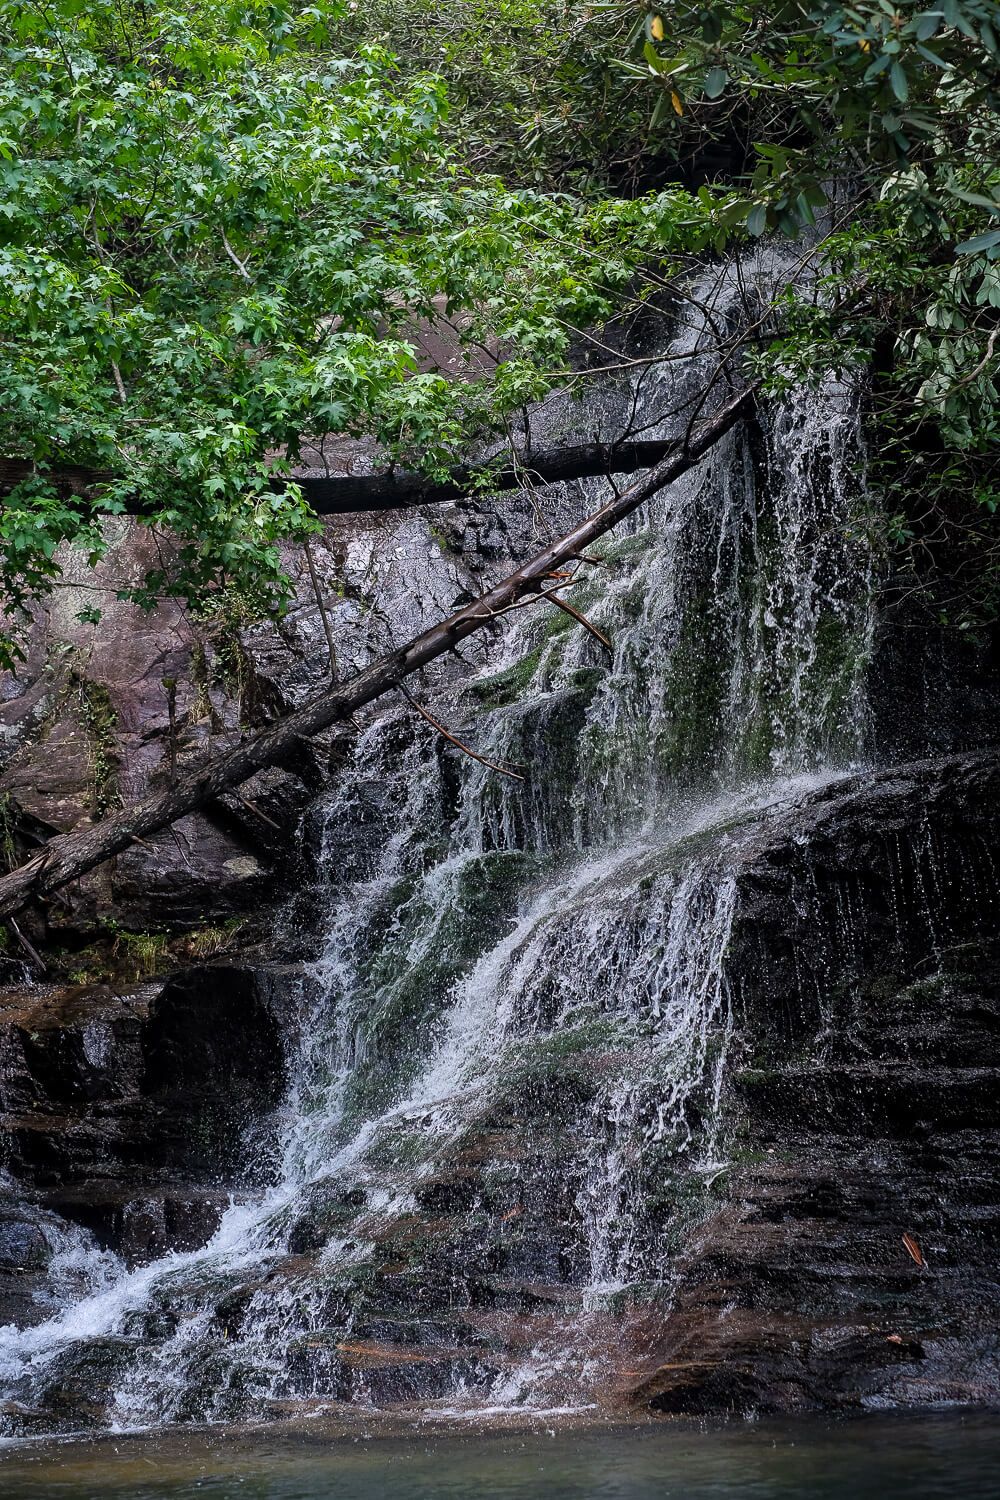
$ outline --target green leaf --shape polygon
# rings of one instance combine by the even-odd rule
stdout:
[[[948,186],[948,190],[951,195],[969,204],[987,209],[991,214],[1000,214],[1000,200],[987,198],[980,194],[965,191],[951,183]]]
[[[643,54],[650,69],[655,73],[659,74],[664,71],[663,62],[653,43],[647,40],[644,44],[643,49]]]
[[[890,80],[892,89],[895,96],[900,102],[905,102],[909,96],[909,83],[905,69],[899,62],[893,62],[890,72]]]
[[[719,67],[713,67],[706,76],[704,87],[706,96],[710,99],[718,98],[725,90],[729,81],[729,75],[726,69]]]
[[[650,130],[656,129],[662,122],[665,117],[669,117],[672,111],[668,92],[664,89],[658,97],[650,119],[649,126]]]
[[[956,253],[960,255],[970,255],[992,250],[1000,245],[1000,229],[979,234],[961,243],[956,246]]]
[[[892,58],[890,54],[886,53],[882,53],[867,69],[864,75],[864,82],[869,82],[886,70],[892,65]]]
[[[765,232],[767,225],[768,206],[764,204],[756,204],[747,216],[746,225],[749,234],[755,237],[759,237]]]
[[[805,223],[811,226],[815,226],[815,216],[812,207],[807,196],[804,192],[799,194],[796,200],[796,206],[800,221]]]

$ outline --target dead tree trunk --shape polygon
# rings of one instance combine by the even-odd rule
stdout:
[[[232,750],[188,771],[167,792],[144,799],[98,824],[54,838],[38,854],[0,880],[0,918],[11,915],[30,900],[51,893],[142,839],[240,784],[260,769],[289,759],[300,741],[350,716],[496,618],[512,604],[544,589],[547,577],[563,563],[573,560],[653,494],[689,470],[739,420],[754,398],[751,386],[698,428],[688,442],[561,539],[553,543],[481,597],[349,680],[330,688],[299,709],[258,732]]]
[[[672,439],[644,439],[519,450],[515,457],[504,456],[478,464],[463,464],[453,469],[445,479],[432,480],[418,472],[400,468],[383,469],[368,473],[332,472],[328,474],[302,473],[292,475],[316,515],[389,510],[445,501],[469,494],[484,475],[493,490],[510,490],[523,483],[544,484],[609,473],[633,473],[656,464],[674,449]],[[54,482],[68,493],[85,496],[113,478],[109,472],[68,467],[50,472]],[[32,464],[20,459],[0,458],[0,495],[33,474]],[[126,502],[126,512],[140,516],[147,512],[140,495]]]

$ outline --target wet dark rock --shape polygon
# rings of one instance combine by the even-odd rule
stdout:
[[[925,604],[887,611],[880,622],[870,677],[876,736],[880,757],[889,762],[980,748],[1000,740],[1000,628],[997,624],[966,632],[931,618]]]
[[[65,1430],[85,1429],[99,1425],[130,1353],[134,1350],[135,1340],[117,1336],[90,1340],[83,1344],[73,1345],[59,1360],[59,1379],[47,1388],[42,1404]]]
[[[31,1222],[0,1219],[0,1271],[34,1270],[44,1267],[48,1262],[51,1252],[48,1242],[39,1226]]]
[[[7,995],[0,1003],[0,1128],[5,1165],[16,1188],[58,1214],[89,1229],[132,1263],[141,1263],[171,1250],[193,1249],[209,1240],[228,1202],[240,1163],[265,1163],[270,1135],[268,1116],[283,1091],[291,975],[283,969],[219,963],[191,967],[165,981],[119,991],[110,986],[29,989]],[[0,1267],[2,1271],[5,1222],[0,1201]]]
[[[289,1252],[294,1255],[317,1253],[338,1230],[344,1230],[354,1221],[365,1205],[367,1196],[362,1188],[327,1192],[317,1191],[307,1211],[300,1216],[290,1230],[288,1242]]]
[[[253,1123],[278,1103],[285,1078],[285,1017],[281,1013],[266,974],[239,966],[215,965],[190,969],[172,977],[152,1001],[143,1039],[142,1093],[162,1113],[157,1143],[165,1165],[213,1177],[231,1176]],[[172,1124],[165,1129],[164,1114]]]
[[[1000,846],[1000,758],[979,755],[904,768],[822,795],[790,820],[786,835],[749,862],[731,956],[739,1023],[725,1109],[736,1124],[729,1169],[714,1184],[701,1221],[682,1247],[675,1305],[652,1339],[650,1365],[631,1389],[632,1399],[662,1411],[735,1411],[1000,1401],[1000,1341],[995,1310],[1000,1271],[1000,1076],[994,1064],[1000,1030],[1000,942],[996,937],[998,892],[993,863]],[[902,1236],[911,1236],[924,1263],[917,1265]]]
[[[635,1162],[646,1197],[644,1213],[628,1226],[642,1252],[647,1283],[599,1318],[581,1311],[581,1292],[591,1274],[581,1220],[577,1130],[603,1063],[599,1045],[548,1058],[543,1048],[467,1136],[415,1184],[411,1209],[378,1225],[372,1263],[355,1270],[338,1332],[296,1348],[289,1391],[396,1403],[453,1390],[464,1348],[473,1382],[550,1341],[556,1349],[583,1338],[604,1373],[600,1399],[661,1412],[733,1413],[1000,1401],[1000,1344],[996,1313],[1000,1263],[1000,1080],[995,1062],[1000,1020],[999,894],[991,862],[1000,854],[1000,757],[980,755],[925,762],[834,783],[732,842],[740,899],[727,957],[735,1016],[722,1104],[724,1165],[709,1179],[647,1145]],[[295,1229],[295,1250],[314,1256],[328,1227],[350,1237],[350,1220],[329,1196]],[[449,1359],[409,1365],[400,1351],[451,1337]],[[359,1204],[358,1239],[376,1232]],[[384,1341],[392,1346],[383,1358],[363,1350]],[[337,1344],[364,1346],[353,1362]]]

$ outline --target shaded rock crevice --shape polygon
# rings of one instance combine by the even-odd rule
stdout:
[[[5,1212],[46,1236],[46,1219],[53,1214],[93,1231],[100,1244],[138,1264],[175,1249],[192,1249],[209,1239],[232,1195],[266,1178],[273,1129],[269,1120],[286,1086],[286,1047],[294,1029],[288,973],[282,967],[222,962],[188,968],[163,981],[126,989],[107,986],[35,987],[6,995],[0,1007],[0,1135],[6,1172]],[[0,1287],[0,1301],[21,1291],[19,1283]]]

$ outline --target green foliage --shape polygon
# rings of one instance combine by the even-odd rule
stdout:
[[[594,23],[594,11],[571,0],[444,0],[432,6],[425,0],[370,0],[349,8],[338,37],[354,48],[377,41],[397,55],[404,70],[440,73],[447,80],[450,108],[445,130],[461,159],[474,171],[496,172],[508,182],[582,192],[631,189],[649,169],[646,86],[624,76],[613,62],[616,50],[626,47],[635,19],[634,6]]]
[[[941,494],[956,463],[979,516],[997,510],[995,357],[1000,227],[997,114],[998,6],[990,0],[892,6],[888,0],[679,3],[664,14],[620,0],[579,7],[562,0],[404,0],[360,6],[325,0],[302,10],[255,0],[0,2],[0,456],[25,460],[28,474],[0,508],[0,591],[10,625],[0,637],[0,666],[14,663],[26,609],[58,579],[67,543],[97,562],[105,551],[104,519],[130,509],[158,534],[160,563],[123,595],[146,607],[173,595],[218,620],[282,611],[290,595],[280,547],[305,539],[316,524],[290,474],[305,442],[329,434],[373,438],[389,455],[437,476],[481,433],[504,430],[511,413],[568,377],[573,334],[642,301],[707,250],[776,229],[790,235],[838,220],[813,297],[781,308],[760,331],[771,385],[853,362],[873,369],[880,449],[898,440],[914,458],[895,471]],[[459,359],[433,369],[416,353],[419,331],[444,319],[459,341]],[[83,493],[67,479],[74,467],[104,476]],[[636,195],[657,171],[661,190]]]
[[[235,917],[220,925],[204,925],[192,931],[176,933],[125,929],[114,918],[97,922],[90,939],[83,947],[47,949],[47,960],[54,976],[71,984],[135,983],[190,963],[200,963],[231,950],[247,926],[246,918]]]
[[[794,287],[761,326],[756,366],[774,393],[825,372],[867,369],[870,379],[874,484],[883,492],[886,542],[909,581],[940,603],[945,619],[966,626],[996,614],[1000,599],[1000,535],[993,521],[1000,492],[1000,333],[1000,7],[992,0],[941,0],[941,4],[890,4],[888,0],[789,0],[767,6],[751,2],[672,6],[669,18],[650,11],[636,43],[643,60],[625,64],[632,76],[645,73],[661,96],[653,111],[663,131],[680,139],[704,131],[740,142],[746,172],[717,214],[720,239],[743,226],[754,237],[773,230],[812,237],[815,248],[804,256],[818,272]]]
[[[479,431],[560,378],[573,328],[605,317],[643,255],[696,246],[708,216],[696,203],[666,199],[643,215],[503,188],[490,178],[466,181],[445,137],[446,104],[442,79],[419,73],[404,79],[386,51],[366,44],[347,62],[332,58],[341,10],[325,3],[298,13],[279,5],[182,0],[154,8],[124,0],[54,0],[46,7],[0,2],[0,454],[29,460],[33,473],[4,500],[0,584],[10,614],[22,610],[59,575],[59,546],[72,541],[97,562],[104,548],[101,518],[135,507],[164,538],[163,563],[126,594],[149,608],[164,594],[201,602],[235,586],[256,613],[283,608],[290,587],[280,565],[280,543],[305,537],[316,524],[289,473],[305,436],[365,435],[434,475]],[[463,314],[466,348],[504,348],[505,360],[465,380],[419,366],[413,340],[419,322]],[[73,464],[107,474],[96,493],[73,495],[59,479]]]
[[[4,792],[0,794],[0,872],[5,873],[15,868],[18,862],[18,856],[16,839],[18,824],[18,807],[11,793]]]
[[[621,64],[630,75],[649,77],[661,90],[653,121],[676,134],[706,133],[742,140],[747,157],[757,156],[749,191],[727,205],[726,223],[745,223],[753,236],[776,228],[792,236],[816,222],[816,210],[826,204],[830,182],[849,174],[855,187],[883,179],[887,172],[957,147],[956,159],[963,158],[968,118],[996,112],[1000,45],[1000,9],[994,0],[943,0],[936,6],[865,0],[847,6],[835,0],[781,0],[777,3],[715,1],[672,6],[668,18],[651,11],[635,37],[643,60]],[[999,226],[970,248],[1000,250]],[[601,9],[616,14],[626,7],[611,0]],[[947,124],[958,124],[958,140],[948,141]],[[1000,200],[986,204],[989,214],[1000,214]],[[944,195],[952,189],[944,177],[939,188]]]
[[[118,971],[122,977],[134,981],[138,981],[150,977],[160,971],[165,965],[168,957],[169,937],[166,933],[146,932],[132,932],[121,929],[116,934],[112,943],[112,955]]]
[[[121,804],[118,780],[117,716],[106,686],[81,677],[77,680],[77,693],[82,721],[88,737],[91,766],[92,814],[96,821]]]

